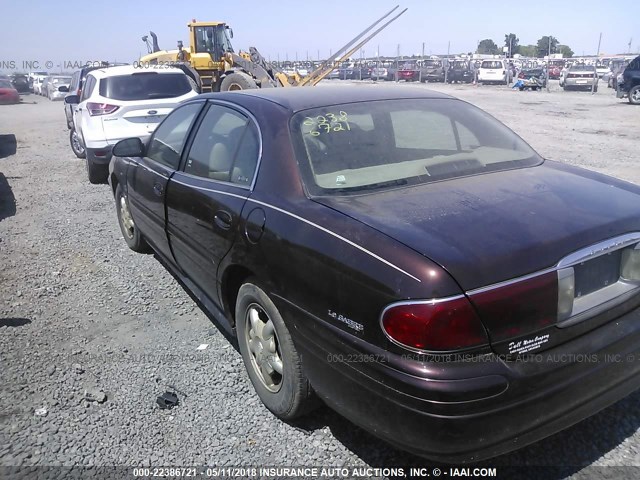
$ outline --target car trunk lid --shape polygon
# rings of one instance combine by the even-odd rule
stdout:
[[[348,215],[401,242],[439,264],[453,276],[475,305],[489,333],[491,341],[507,353],[511,353],[510,341],[556,325],[558,305],[558,261],[577,250],[631,231],[640,231],[640,188],[590,172],[547,161],[541,166],[486,174],[354,197],[319,197],[316,201]],[[601,264],[585,274],[576,274],[584,290],[602,287],[605,280],[615,274],[613,264]],[[552,342],[538,338],[536,349]],[[569,327],[559,338],[565,338],[573,332]],[[526,279],[532,276],[528,281],[511,284],[512,279]]]

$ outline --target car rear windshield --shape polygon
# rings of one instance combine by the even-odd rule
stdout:
[[[595,67],[591,65],[575,65],[571,67],[570,66],[570,70],[577,71],[594,71],[595,69]]]
[[[14,88],[10,81],[2,79],[0,79],[0,88],[14,89]]]
[[[51,79],[51,83],[56,84],[60,83],[67,84],[71,82],[71,77],[54,77]]]
[[[347,195],[422,183],[507,169],[533,166],[542,162],[542,158],[514,133],[482,110],[455,99],[402,99],[337,105],[303,111],[293,115],[290,126],[303,181],[311,195]]]
[[[483,61],[481,65],[481,68],[486,69],[499,69],[503,68],[503,66],[502,62],[498,61]]]
[[[128,75],[122,75],[104,78],[100,80],[99,92],[101,96],[112,99],[125,101],[170,98],[181,96],[189,92],[192,88],[187,76],[182,73],[171,73],[141,72]]]

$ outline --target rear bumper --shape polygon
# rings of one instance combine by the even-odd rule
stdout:
[[[606,407],[640,387],[640,309],[636,309],[597,329],[572,341],[518,361],[506,361],[492,354],[451,362],[420,362],[413,358],[391,354],[310,316],[304,317],[301,311],[281,300],[278,306],[295,323],[290,330],[301,355],[305,371],[314,388],[329,406],[366,430],[406,451],[438,461],[462,463],[473,462],[499,455],[535,442],[574,424]]]

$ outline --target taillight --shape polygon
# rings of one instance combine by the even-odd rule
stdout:
[[[383,330],[390,340],[399,345],[413,350],[428,351],[450,351],[470,348],[488,344],[488,338],[481,322],[467,298],[463,296],[458,296],[445,299],[440,299],[428,301],[409,301],[391,305],[382,312],[381,323]]]
[[[119,106],[101,103],[87,102],[87,109],[90,115],[93,116],[105,115],[110,114],[116,111],[119,107]]]

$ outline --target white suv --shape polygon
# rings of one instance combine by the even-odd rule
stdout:
[[[511,71],[505,60],[499,59],[495,59],[491,60],[483,60],[478,70],[478,82],[482,84],[487,83],[499,83],[507,85],[511,82]]]
[[[131,137],[139,137],[144,143],[161,121],[182,101],[197,95],[193,88],[193,83],[181,69],[159,67],[141,68],[127,65],[94,70],[88,73],[80,97],[73,95],[65,96],[65,103],[73,104],[73,127],[70,133],[71,148],[79,158],[86,158],[87,173],[91,183],[104,183],[107,179],[112,146],[120,140]]]

